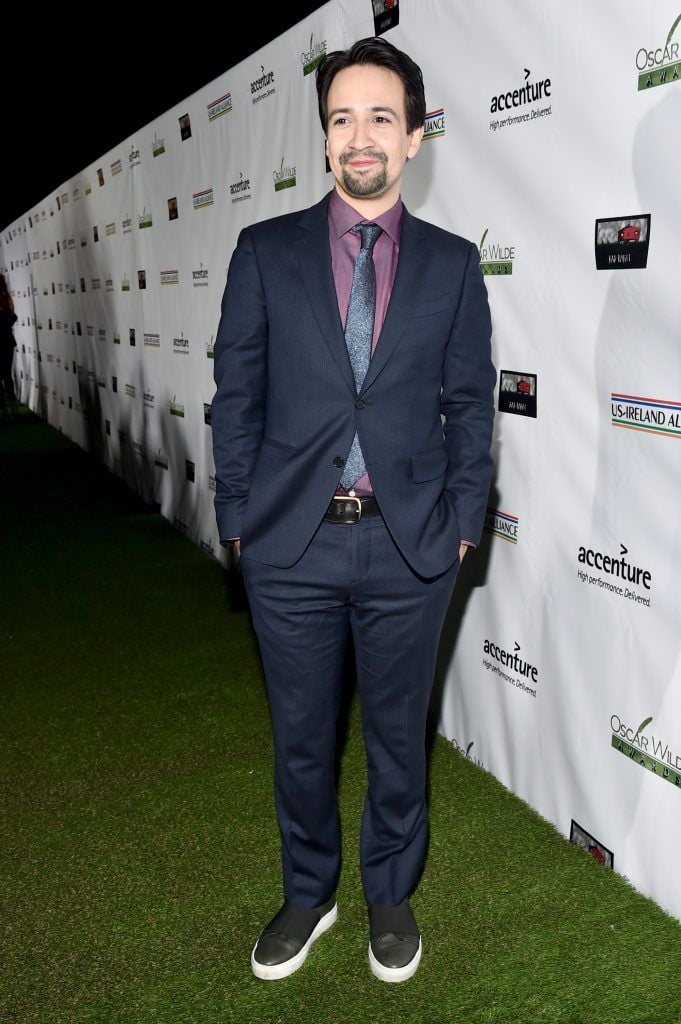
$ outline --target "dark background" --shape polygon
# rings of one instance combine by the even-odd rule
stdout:
[[[178,18],[161,8],[161,14],[140,10],[140,3],[122,7],[52,8],[52,22],[36,14],[33,27],[30,5],[23,7],[23,17],[15,10],[3,27],[3,81],[4,121],[2,193],[0,209],[0,230],[29,210],[55,188],[106,151],[324,5],[327,0],[291,0],[267,12],[258,3],[210,6],[199,4],[179,8]],[[238,10],[240,23],[247,19],[247,30],[237,30],[236,21],[230,17],[230,10]]]

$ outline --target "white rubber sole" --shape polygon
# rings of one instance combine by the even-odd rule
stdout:
[[[405,981],[412,977],[418,969],[421,960],[422,952],[422,943],[420,937],[418,949],[412,960],[407,964],[400,968],[389,968],[380,963],[375,957],[369,944],[368,954],[370,967],[373,974],[379,979],[385,982],[392,983],[397,983]]]
[[[304,962],[314,941],[332,926],[337,918],[338,912],[337,903],[323,916],[313,930],[307,942],[295,956],[283,963],[271,966],[260,964],[255,958],[256,942],[251,955],[251,963],[253,974],[258,978],[264,980],[279,980],[292,974],[300,968]]]

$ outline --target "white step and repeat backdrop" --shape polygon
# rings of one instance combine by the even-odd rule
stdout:
[[[411,211],[478,243],[493,313],[495,362],[499,372],[495,442],[496,471],[481,549],[463,568],[447,640],[453,652],[444,665],[441,730],[450,740],[592,853],[680,918],[681,896],[674,867],[681,838],[681,130],[680,0],[487,1],[445,0],[337,0],[122,142],[2,231],[2,261],[17,305],[17,382],[21,400],[120,475],[202,548],[221,558],[213,511],[214,469],[211,454],[212,347],[229,258],[241,228],[248,223],[308,206],[331,187],[317,114],[313,71],[321,54],[373,33],[375,24],[422,65],[427,88],[427,140],[407,172],[403,198]]]

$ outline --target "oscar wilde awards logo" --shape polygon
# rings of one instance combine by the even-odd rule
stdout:
[[[530,81],[531,70],[524,67],[524,84],[520,86],[493,96],[490,102],[490,114],[519,110],[519,113],[510,113],[503,117],[490,120],[490,130],[494,131],[546,117],[552,115],[552,104],[545,102],[552,96],[552,83],[550,78],[540,79],[536,81]],[[528,111],[522,109],[530,104],[537,104]]]
[[[650,715],[635,729],[630,728],[617,714],[613,714],[610,719],[611,735],[610,746],[636,764],[655,774],[659,778],[667,781],[681,789],[681,754],[675,752],[666,741],[651,733],[646,735],[645,731],[654,719]]]
[[[635,60],[638,77],[638,91],[679,81],[681,77],[681,61],[679,55],[679,42],[672,40],[681,20],[680,13],[673,23],[663,44],[651,47],[643,46],[637,51]]]
[[[577,577],[580,582],[610,595],[624,598],[636,604],[651,607],[652,572],[639,566],[628,558],[629,552],[627,547],[620,543],[620,553],[610,554],[580,546],[577,555],[578,566]]]
[[[279,170],[273,171],[273,179],[275,192],[290,188],[295,187],[296,183],[296,167],[285,166],[284,161],[283,155]]]
[[[484,770],[486,770],[483,762],[476,754],[472,753],[472,749],[474,746],[474,740],[465,745],[458,741],[456,737],[452,737],[451,744],[455,751],[463,758],[470,761]]]
[[[510,685],[533,697],[537,697],[538,669],[518,653],[521,649],[519,644],[515,640],[513,650],[505,650],[497,644],[485,638],[483,645],[484,656],[482,662],[484,668],[497,675]]]
[[[681,438],[681,403],[618,393],[611,393],[611,422],[613,426],[661,436]]]
[[[307,76],[313,73],[326,55],[327,40],[322,40],[315,42],[313,34],[311,34],[308,50],[301,53],[300,58],[303,70],[303,76]]]
[[[479,245],[480,267],[484,276],[505,276],[513,274],[513,263],[516,252],[516,247],[493,242],[489,242],[485,245],[489,230],[486,227]]]
[[[597,219],[595,223],[595,252],[596,266],[598,270],[620,269],[639,269],[647,267],[651,214],[639,214],[637,215],[606,219]]]

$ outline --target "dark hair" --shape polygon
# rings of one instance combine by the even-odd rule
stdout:
[[[426,107],[423,79],[421,69],[410,57],[383,38],[368,37],[353,44],[349,49],[331,52],[322,61],[316,70],[316,84],[318,95],[319,114],[323,130],[327,133],[327,105],[328,93],[333,79],[338,72],[354,65],[375,65],[397,73],[405,89],[406,128],[408,135],[425,123]]]

